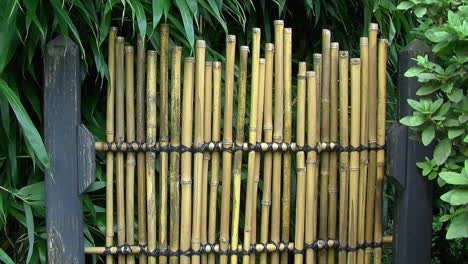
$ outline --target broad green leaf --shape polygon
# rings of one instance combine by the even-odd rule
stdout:
[[[424,129],[422,133],[422,141],[425,146],[429,145],[431,143],[435,136],[435,129],[433,125],[430,125]]]
[[[466,174],[468,174],[468,160],[465,160],[464,165],[464,169]]]
[[[460,89],[454,89],[449,93],[447,94],[449,99],[453,102],[456,103],[460,102],[463,98],[463,91]]]
[[[437,143],[437,144],[434,151],[434,159],[437,165],[441,165],[446,161],[449,156],[451,152],[451,141],[447,138],[445,138]]]
[[[426,8],[418,6],[414,8],[414,12],[416,16],[420,18],[425,15],[427,11]]]
[[[1,247],[0,250],[0,260],[7,264],[15,264],[14,262],[6,253]]]
[[[421,105],[418,101],[411,99],[407,99],[408,104],[415,110],[419,111],[423,111],[423,109]]]
[[[37,158],[45,169],[50,172],[50,164],[46,150],[39,133],[34,125],[31,120],[27,112],[14,92],[10,88],[6,82],[0,79],[0,92],[4,94],[13,110],[20,125],[24,132],[24,137],[29,143],[32,147]]]
[[[27,227],[28,239],[29,244],[29,248],[27,256],[27,260],[26,263],[29,263],[33,252],[34,244],[34,221],[32,211],[30,206],[25,202],[22,204],[24,205],[24,209]]]
[[[440,177],[446,182],[450,184],[459,185],[468,185],[468,177],[467,177],[462,174],[453,172],[442,172],[441,174],[440,172]]]
[[[444,215],[438,220],[441,222],[445,222],[449,220],[454,216],[451,215]]]
[[[468,189],[454,189],[444,194],[440,197],[443,201],[450,203],[452,205],[461,205],[468,204]]]
[[[418,115],[416,116],[408,116],[401,119],[400,122],[402,124],[411,127],[415,127],[420,125],[424,123],[426,119],[424,118],[426,117]]]
[[[437,80],[437,76],[435,74],[431,73],[422,73],[417,76],[418,77],[418,81],[421,82],[427,82],[431,80]]]
[[[444,31],[440,31],[436,28],[434,28],[427,31],[426,31],[425,35],[430,41],[438,43],[439,42],[445,41],[449,41],[451,38],[452,37],[450,33]]]
[[[153,22],[153,29],[155,29],[159,22],[162,16],[164,9],[164,1],[158,0],[153,0],[152,3]]]
[[[428,84],[423,84],[421,88],[416,92],[416,95],[421,96],[429,95],[430,94],[434,92],[439,90],[440,88],[440,86],[439,85],[435,85],[431,83],[426,83]]]
[[[438,99],[434,102],[430,104],[430,113],[433,113],[437,111],[442,104],[444,99],[440,98]]]
[[[415,5],[413,4],[415,3],[413,3],[409,1],[405,1],[401,2],[399,5],[398,3],[397,9],[400,10],[407,10]]]
[[[457,137],[461,135],[465,132],[465,129],[463,128],[450,128],[448,131],[448,135],[449,139],[452,139]]]
[[[186,37],[189,42],[191,48],[193,49],[195,40],[193,24],[193,18],[185,0],[175,0],[181,14],[184,26]]]
[[[405,72],[404,76],[407,77],[414,77],[423,72],[425,69],[421,67],[413,67],[411,68],[407,71]]]
[[[454,217],[450,225],[449,225],[446,237],[447,239],[451,239],[468,237],[468,212],[465,212],[461,214]]]

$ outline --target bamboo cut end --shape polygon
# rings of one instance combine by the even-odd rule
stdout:
[[[197,39],[196,44],[195,46],[198,48],[205,48],[206,46],[206,42],[203,40],[198,40]]]
[[[134,51],[134,47],[132,46],[125,46],[125,52],[128,53],[133,53]]]
[[[228,35],[226,39],[226,42],[235,42],[236,40],[236,36],[234,35]]]
[[[322,36],[330,37],[329,36],[331,35],[331,31],[328,29],[322,29]]]
[[[118,30],[118,28],[114,26],[110,27],[109,31],[112,33],[116,33]]]
[[[187,57],[186,56],[185,61],[191,63],[195,63],[195,58],[193,57]]]
[[[274,20],[274,25],[284,25],[284,21],[282,20]]]
[[[307,71],[306,74],[306,76],[311,77],[315,77],[316,76],[316,72],[314,71]]]
[[[377,23],[370,23],[369,28],[369,30],[378,30],[379,27]]]
[[[260,64],[265,64],[265,58],[260,58],[259,61]]]
[[[169,30],[169,25],[164,23],[160,25],[160,31],[163,32],[168,32]]]
[[[339,56],[343,58],[347,58],[349,55],[348,51],[340,51],[339,54]]]
[[[174,46],[172,49],[176,51],[181,51],[182,49],[182,47],[180,46]]]
[[[249,47],[247,46],[241,46],[240,49],[241,51],[245,51],[249,52]]]
[[[360,40],[360,45],[363,46],[368,46],[368,38],[366,37],[361,37]]]
[[[255,33],[260,33],[261,31],[261,29],[259,28],[252,28],[252,32]]]
[[[118,44],[119,43],[124,43],[125,42],[125,38],[121,36],[118,36],[116,40]]]
[[[205,66],[212,66],[212,62],[210,61],[206,61],[205,64]]]
[[[292,34],[292,28],[284,28],[283,32],[285,33],[283,34]]]
[[[379,39],[379,43],[388,44],[389,43],[388,39]]]
[[[213,68],[217,69],[221,68],[221,62],[217,61],[216,61],[214,62],[213,63]]]
[[[330,46],[332,49],[338,49],[339,47],[339,43],[337,42],[332,42]]]
[[[322,58],[322,54],[316,53],[315,54],[314,52],[313,57],[317,59],[321,59]]]
[[[265,48],[266,51],[274,51],[274,44],[272,43],[266,43]]]
[[[360,58],[351,58],[350,63],[354,65],[360,64],[361,61]]]

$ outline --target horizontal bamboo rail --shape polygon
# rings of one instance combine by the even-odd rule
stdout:
[[[383,244],[391,243],[392,237],[383,237],[382,216],[385,140],[386,40],[377,40],[378,26],[371,23],[369,36],[361,38],[359,58],[350,59],[347,51],[341,51],[330,30],[323,30],[321,53],[316,53],[310,63],[302,62],[296,67],[293,52],[292,29],[285,26],[284,21],[274,21],[274,43],[266,43],[262,51],[261,29],[252,29],[252,46],[239,46],[239,75],[236,75],[236,36],[226,36],[226,59],[225,63],[204,61],[211,56],[204,40],[197,40],[193,50],[194,57],[182,57],[182,47],[171,46],[169,25],[160,25],[159,51],[146,49],[146,43],[139,37],[135,48],[123,44],[133,42],[117,36],[117,28],[110,29],[108,62],[110,77],[107,100],[106,142],[95,142],[95,151],[106,152],[106,239],[104,247],[86,247],[85,254],[105,254],[107,263],[113,263],[115,254],[119,263],[168,263],[221,264],[242,262],[246,264],[287,263],[294,259],[294,264],[309,263],[347,264],[380,263]]]

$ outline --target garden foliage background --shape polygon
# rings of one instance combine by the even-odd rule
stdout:
[[[106,40],[110,25],[118,26],[120,34],[131,40],[139,33],[148,40],[148,46],[159,49],[158,24],[164,22],[170,25],[171,44],[184,46],[184,56],[192,54],[195,39],[201,38],[207,41],[207,60],[223,60],[225,33],[237,35],[238,43],[249,46],[251,39],[251,27],[262,27],[263,43],[272,41],[272,24],[274,19],[284,19],[287,25],[293,28],[293,54],[295,64],[299,59],[311,62],[313,53],[320,51],[321,28],[331,29],[333,39],[340,42],[341,49],[350,51],[350,56],[358,56],[359,37],[367,34],[370,21],[379,23],[382,35],[390,40],[388,75],[388,120],[396,120],[396,95],[397,51],[415,37],[411,30],[421,23],[414,15],[415,11],[401,11],[397,9],[399,0],[312,0],[298,1],[272,0],[107,0],[1,0],[0,5],[0,245],[0,260],[6,263],[46,263],[46,240],[44,198],[44,171],[48,172],[49,164],[41,136],[42,126],[43,56],[47,42],[61,34],[69,37],[79,46],[82,56],[82,121],[98,140],[105,141],[105,85],[107,76],[106,65]],[[99,153],[96,160],[96,173],[97,179],[82,197],[84,213],[86,245],[102,245],[105,224],[103,158]],[[465,240],[455,240],[447,243],[445,239],[446,223],[434,220],[433,261],[443,263],[460,263],[461,257],[468,252]],[[393,188],[386,184],[386,221],[390,232]],[[434,215],[442,214],[438,206],[435,202]],[[442,3],[465,2],[459,1],[434,0]],[[100,261],[94,256],[93,262]]]

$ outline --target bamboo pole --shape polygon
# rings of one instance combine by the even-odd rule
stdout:
[[[216,215],[217,209],[218,191],[220,163],[219,165],[220,153],[218,152],[212,153],[211,173],[209,211],[209,218],[208,241],[209,243],[214,244],[216,241],[216,234],[217,219]],[[221,64],[218,60],[213,63],[213,115],[212,140],[218,142],[220,139],[221,108]],[[215,254],[209,254],[208,259],[208,264],[215,264]]]
[[[205,73],[204,80],[204,117],[203,142],[211,142],[211,126],[212,118],[211,114],[212,110],[212,62],[206,62],[204,72]],[[200,237],[201,245],[206,245],[208,240],[207,239],[207,228],[208,198],[208,183],[209,163],[211,156],[211,152],[205,152],[203,155],[203,164],[202,183],[202,187],[201,226]],[[201,264],[207,264],[207,255],[203,254],[201,257]]]
[[[125,90],[126,106],[126,125],[127,141],[131,142],[135,141],[135,124],[134,79],[134,50],[133,46],[125,46],[125,76],[126,86]],[[134,178],[135,174],[135,167],[136,163],[135,158],[135,153],[127,153],[126,170],[126,243],[129,245],[133,245],[135,241],[134,236],[134,190],[135,182]],[[131,264],[135,263],[135,259],[133,255],[129,255],[127,258],[127,263]]]
[[[360,119],[361,129],[360,140],[360,144],[367,147],[368,145],[368,101],[363,98],[368,98],[368,74],[369,70],[368,59],[368,37],[361,37],[360,42],[361,75],[361,96],[363,99],[361,100]],[[365,226],[366,204],[366,194],[368,158],[368,150],[364,150],[360,152],[360,165],[359,186],[358,209],[358,227],[358,244],[363,244],[365,241]],[[364,263],[364,250],[360,248],[357,252],[357,263]]]
[[[257,129],[256,136],[256,141],[261,143],[262,139],[262,129],[261,129],[263,122],[264,97],[265,79],[265,59],[260,57],[259,64],[259,82],[257,118],[257,122],[256,129]],[[257,212],[258,186],[260,179],[260,173],[261,153],[257,153],[255,161],[255,171],[254,173],[252,198],[253,202],[252,209],[252,217],[251,244],[256,244],[257,240]],[[256,260],[256,253],[252,253],[249,259],[251,264],[255,264]]]
[[[152,50],[148,50],[147,55],[147,135],[146,142],[149,146],[153,146],[156,142],[156,86],[157,56],[156,51]],[[146,152],[146,172],[147,196],[146,194],[147,202],[147,207],[148,239],[148,250],[153,252],[156,248],[156,204],[155,197],[156,193],[155,184],[155,152]],[[148,262],[150,264],[155,264],[156,260],[155,257],[149,257]]]
[[[339,97],[340,131],[339,138],[342,146],[349,146],[348,117],[348,83],[349,79],[348,77],[349,59],[347,51],[341,51],[339,54]],[[340,152],[339,162],[340,164],[340,186],[339,199],[340,203],[339,210],[339,241],[340,245],[345,245],[347,241],[348,205],[348,198],[349,194],[348,190],[349,186],[348,184],[349,174],[349,152]],[[338,264],[346,264],[346,251],[339,251],[338,258]]]
[[[125,141],[124,128],[125,128],[124,111],[125,111],[124,106],[124,45],[125,39],[122,37],[117,37],[116,50],[116,123],[116,142],[121,143]],[[125,212],[124,189],[124,153],[116,153],[116,178],[117,208],[117,240],[118,245],[123,245],[125,242]],[[121,255],[118,259],[119,264],[123,264],[125,261],[125,256]]]
[[[194,146],[198,147],[203,144],[204,130],[204,120],[203,116],[204,104],[204,78],[205,56],[206,45],[204,40],[197,40],[195,48],[195,100],[194,111],[195,115],[194,120]],[[201,226],[202,187],[203,165],[203,153],[198,152],[194,154],[193,199],[192,239],[192,249],[195,251],[199,250],[201,246],[200,242]],[[200,255],[192,255],[191,260],[193,264],[200,264]]]
[[[378,45],[378,89],[377,112],[377,145],[382,146],[385,144],[386,105],[386,75],[387,51],[388,39],[380,39]],[[381,243],[383,234],[382,225],[382,214],[383,192],[383,188],[385,168],[385,150],[381,149],[377,151],[377,176],[376,181],[375,204],[375,226],[374,241],[377,243]],[[376,248],[375,250],[374,263],[379,264],[382,262],[382,248]]]
[[[375,147],[377,140],[377,126],[376,122],[377,118],[377,108],[376,104],[377,96],[377,77],[376,73],[377,65],[377,42],[378,24],[371,23],[369,27],[369,43],[368,50],[369,56],[368,83],[369,87],[368,102],[369,117],[368,142],[371,147]],[[376,165],[377,161],[377,151],[369,151],[368,179],[367,192],[365,227],[365,238],[366,242],[372,242],[374,235],[374,216],[376,184],[376,177],[377,169]],[[371,256],[374,251],[375,250],[371,248],[366,249],[365,264],[371,264]]]
[[[236,39],[234,35],[228,35],[226,41],[226,62],[225,85],[224,121],[223,136],[223,146],[228,147],[232,146],[232,129],[233,97],[234,75],[235,51]],[[231,181],[231,173],[232,153],[224,151],[222,155],[223,159],[222,176],[221,213],[220,228],[220,244],[221,250],[226,251],[229,247],[229,222]],[[220,255],[220,264],[227,264],[227,255]]]
[[[317,236],[316,232],[317,214],[318,172],[318,154],[315,150],[307,153],[306,168],[306,206],[305,212],[306,216],[305,221],[306,228],[305,229],[305,244],[313,244]],[[316,81],[317,76],[314,71],[306,71],[307,85],[307,133],[307,144],[311,146],[317,146],[319,139],[318,135],[316,132],[320,126],[317,120],[318,103],[316,98],[318,86]],[[305,263],[310,264],[316,264],[316,254],[314,250],[310,248],[306,250],[306,259]]]
[[[137,142],[141,144],[145,143],[145,124],[144,119],[145,115],[144,111],[145,103],[145,71],[146,67],[145,62],[145,45],[143,40],[138,35],[137,44],[137,74],[136,113],[136,134]],[[145,246],[147,245],[146,222],[146,183],[145,179],[146,175],[145,162],[145,153],[139,152],[137,156],[138,204],[138,241],[139,245]],[[139,264],[147,264],[147,256],[144,254],[139,254]]]
[[[292,99],[291,83],[292,69],[292,28],[284,28],[283,33],[283,55],[284,57],[283,62],[284,66],[283,71],[284,75],[283,79],[284,97],[284,137],[283,142],[290,143],[292,139],[292,109],[291,105]],[[283,183],[282,206],[282,225],[281,236],[282,242],[289,242],[290,219],[291,181],[291,153],[284,153],[283,158]],[[283,252],[281,255],[281,263],[284,264],[288,263],[288,252]]]
[[[106,142],[114,142],[114,116],[115,94],[115,43],[117,32],[117,27],[111,27],[109,32],[108,55],[108,59],[109,81],[107,91],[106,129]],[[113,182],[114,160],[114,153],[110,152],[107,152],[106,157],[106,246],[108,247],[112,246],[114,234],[113,227]],[[106,264],[113,264],[113,257],[110,255],[106,255]]]
[[[338,60],[339,46],[338,42],[333,42],[329,45],[331,49],[330,54],[330,142],[338,142]],[[328,202],[329,200],[328,209],[328,234],[327,239],[336,239],[337,213],[337,158],[338,152],[329,152],[329,167],[330,169],[328,189]],[[335,264],[335,249],[331,247],[328,251],[328,255],[327,260],[329,264]]]
[[[256,136],[258,108],[259,65],[260,49],[260,42],[261,32],[259,28],[252,28],[252,67],[251,90],[251,102],[249,126],[249,134],[248,141],[251,145],[256,143]],[[248,153],[248,168],[247,183],[245,203],[245,213],[244,236],[243,248],[249,248],[251,243],[252,215],[254,201],[253,200],[255,166],[256,152],[253,151]],[[243,259],[242,264],[249,264],[249,255],[245,254],[242,259]]]
[[[359,152],[353,151],[350,155],[350,175],[349,198],[349,217],[348,221],[349,225],[348,238],[348,246],[353,248],[357,246],[358,204],[358,194],[359,172]],[[351,66],[351,137],[350,142],[352,147],[358,147],[360,142],[359,132],[360,128],[360,102],[361,104],[360,96],[360,58],[353,58],[350,60]],[[356,264],[356,252],[351,250],[348,254],[348,264]]]
[[[296,171],[297,176],[296,189],[296,204],[295,227],[295,248],[302,251],[304,247],[304,226],[306,202],[306,180],[305,153],[302,151],[296,154]],[[305,145],[305,122],[306,120],[303,115],[306,111],[306,79],[305,81],[306,66],[306,62],[300,62],[299,67],[297,89],[297,121],[296,138],[297,144],[301,146]],[[303,254],[294,254],[294,264],[303,264]]]
[[[192,217],[191,213],[192,203],[192,184],[191,173],[192,163],[191,165],[192,156],[190,152],[183,152],[181,155],[181,191],[182,195],[181,200],[181,212],[180,245],[180,250],[184,252],[190,249],[191,233],[191,227]],[[181,143],[185,146],[192,146],[192,123],[193,101],[193,91],[194,65],[195,61],[193,57],[186,57],[184,63],[183,101],[182,104],[182,138]],[[180,264],[186,264],[190,263],[190,256],[180,255]]]
[[[274,89],[275,103],[274,107],[275,111],[273,142],[283,142],[283,111],[284,107],[283,96],[284,93],[283,88],[284,83],[283,82],[283,39],[284,21],[280,20],[274,20],[274,27],[275,54],[274,58],[275,60]],[[273,167],[272,190],[271,224],[271,241],[274,243],[280,243],[280,221],[281,189],[281,167],[282,153],[276,152],[273,155]],[[271,255],[271,264],[279,264],[279,254],[276,252]]]
[[[330,50],[331,32],[326,29],[322,29],[322,63],[321,96],[321,142],[330,142],[330,129]],[[320,181],[319,230],[319,238],[324,240],[327,236],[328,206],[328,181],[330,172],[329,171],[329,157],[330,153],[325,151],[320,154]],[[319,263],[323,264],[327,263],[327,251],[319,251]]]
[[[248,67],[248,58],[249,46],[240,46],[240,71],[239,78],[238,101],[237,113],[236,130],[236,144],[244,144],[244,129],[246,102],[247,71]],[[232,212],[231,244],[236,245],[239,241],[239,219],[240,211],[241,189],[242,156],[242,152],[239,151],[234,154],[233,181]],[[230,255],[231,263],[238,263],[238,255]]]
[[[174,252],[179,249],[180,207],[180,190],[179,192],[180,184],[179,178],[180,168],[180,154],[177,152],[171,152],[170,157],[170,228],[169,234],[170,244],[169,249]],[[180,123],[181,115],[181,108],[180,104],[181,96],[180,90],[181,86],[181,59],[182,47],[178,46],[172,47],[171,85],[171,136],[170,141],[171,145],[176,146],[180,145],[180,134],[181,127]],[[172,264],[178,264],[178,257],[174,256],[169,258],[169,262]]]
[[[265,86],[264,99],[265,97],[264,106],[264,124],[263,128],[264,132],[264,138],[265,142],[272,142],[273,138],[272,104],[273,96],[272,85],[273,87],[273,67],[274,45],[268,42],[265,46]],[[263,186],[261,215],[260,236],[260,243],[268,243],[269,227],[269,216],[271,201],[271,185],[272,163],[272,152],[267,152],[264,156],[263,179]],[[260,264],[267,264],[267,253],[261,253],[260,258]]]
[[[160,74],[160,102],[159,106],[160,114],[160,133],[159,138],[161,146],[167,146],[169,142],[169,123],[168,119],[169,111],[168,106],[169,102],[168,95],[168,57],[169,53],[168,49],[169,35],[169,26],[166,24],[161,24],[160,27]],[[167,250],[168,246],[167,237],[167,216],[168,194],[168,152],[160,152],[160,172],[159,193],[160,199],[159,212],[160,210],[159,219],[159,238],[158,245],[160,250],[163,251]],[[167,264],[167,257],[163,256],[159,256],[159,264]]]

